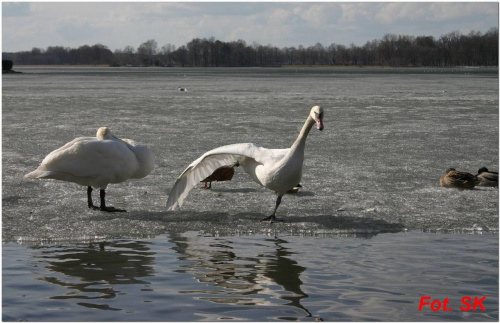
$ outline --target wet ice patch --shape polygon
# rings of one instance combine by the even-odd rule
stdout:
[[[151,73],[74,73],[69,76],[51,72],[49,82],[30,77],[7,77],[3,83],[3,238],[12,242],[21,237],[40,239],[78,239],[88,237],[148,236],[172,230],[204,230],[221,234],[272,234],[273,230],[303,234],[405,230],[465,230],[482,228],[483,233],[498,229],[498,190],[489,188],[463,192],[439,188],[439,175],[452,166],[474,173],[481,166],[498,166],[498,92],[497,75],[492,78],[478,74],[462,79],[447,73],[420,74],[390,73],[321,73],[309,70],[300,74],[280,71],[225,70],[214,74],[209,70],[191,69],[185,73],[189,95],[178,94],[178,77],[165,71]],[[284,196],[277,215],[288,222],[270,225],[257,222],[272,212],[276,196],[253,182],[238,168],[231,182],[215,183],[211,192],[194,189],[179,212],[165,212],[165,203],[173,183],[186,166],[206,151],[222,145],[240,142],[253,142],[267,148],[287,148],[293,143],[312,105],[321,105],[325,110],[325,131],[312,131],[307,140],[301,190],[297,194]],[[109,205],[127,209],[126,215],[106,214],[87,210],[85,188],[69,183],[25,180],[22,176],[36,168],[47,153],[78,136],[91,134],[102,125],[112,126],[115,131],[149,145],[156,156],[156,169],[145,179],[108,186]]]

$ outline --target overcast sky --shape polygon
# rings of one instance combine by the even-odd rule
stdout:
[[[2,52],[30,50],[34,47],[45,49],[49,46],[61,46],[73,48],[85,45],[103,44],[113,51],[128,46],[136,48],[149,39],[157,40],[159,47],[169,43],[177,47],[185,44],[194,38],[214,38],[223,41],[245,40],[250,46],[254,42],[264,45],[270,44],[280,47],[304,45],[305,47],[320,43],[326,46],[335,43],[348,46],[352,43],[362,45],[371,40],[378,39],[389,33],[407,35],[431,35],[437,38],[448,32],[459,31],[466,35],[472,30],[485,33],[492,27],[498,28],[498,2],[492,2],[304,2],[123,2],[44,2],[2,2]]]

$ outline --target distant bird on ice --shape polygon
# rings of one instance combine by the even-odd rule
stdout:
[[[105,206],[105,190],[108,184],[120,183],[133,178],[137,179],[145,177],[154,169],[154,157],[150,149],[129,139],[120,139],[114,136],[107,127],[102,127],[97,130],[96,137],[79,137],[52,152],[44,158],[40,166],[34,171],[26,175],[25,178],[42,179],[53,179],[77,183],[87,187],[88,208],[108,212],[125,212],[125,210]],[[94,206],[92,200],[92,187],[100,187],[100,207]]]
[[[267,149],[251,143],[234,144],[220,147],[207,152],[190,164],[178,178],[170,192],[166,206],[168,210],[174,210],[182,205],[190,190],[219,167],[238,163],[252,178],[257,183],[277,193],[277,197],[274,210],[270,216],[260,221],[280,221],[274,216],[284,194],[295,187],[301,178],[306,138],[315,123],[318,130],[323,130],[323,109],[318,106],[313,106],[297,138],[290,149]]]
[[[476,176],[480,181],[481,182],[477,185],[479,186],[483,186],[498,187],[498,172],[489,171],[486,167],[482,167],[478,170],[478,174]]]
[[[440,179],[440,185],[443,187],[449,188],[468,189],[472,189],[479,184],[480,180],[474,175],[466,172],[457,171],[453,168],[449,168],[446,172]]]
[[[187,88],[181,87],[178,88],[180,92],[188,92]]]

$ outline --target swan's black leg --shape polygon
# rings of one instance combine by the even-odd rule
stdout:
[[[93,205],[92,196],[92,192],[93,190],[91,186],[88,186],[87,190],[88,206],[91,209],[95,210],[99,210],[100,208],[96,206]]]
[[[272,214],[269,216],[259,221],[261,222],[270,221],[270,223],[277,222],[281,222],[284,220],[282,219],[277,219],[275,216],[277,209],[279,206],[281,202],[282,196],[278,195],[277,200],[276,198],[276,203],[275,208]]]
[[[101,204],[100,209],[101,211],[110,212],[126,212],[126,210],[121,209],[117,209],[113,207],[106,207],[105,200],[105,191],[106,190],[102,189],[100,191],[100,196]]]

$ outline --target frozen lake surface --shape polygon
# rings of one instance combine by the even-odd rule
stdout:
[[[498,188],[481,188],[465,191],[440,188],[439,177],[450,167],[474,173],[482,166],[498,171],[498,69],[275,68],[271,69],[75,68],[18,67],[24,74],[2,75],[2,163],[3,320],[88,320],[301,320],[498,320]],[[272,211],[275,196],[254,182],[239,168],[231,182],[213,183],[212,191],[193,189],[180,211],[166,212],[165,205],[169,190],[185,167],[207,150],[231,143],[252,142],[268,148],[287,148],[293,143],[313,104],[325,108],[324,131],[311,130],[307,143],[301,191],[284,197],[277,215],[287,221],[271,225],[257,221]],[[86,189],[71,183],[24,179],[24,175],[37,167],[46,154],[78,136],[93,136],[99,127],[108,126],[116,135],[149,145],[156,157],[156,168],[146,178],[108,186],[107,204],[127,209],[126,213],[103,214],[86,208]],[[421,295],[449,299],[455,311],[417,311]],[[486,311],[462,312],[457,308],[463,296],[487,296]],[[189,92],[179,92],[177,87],[187,87]]]

